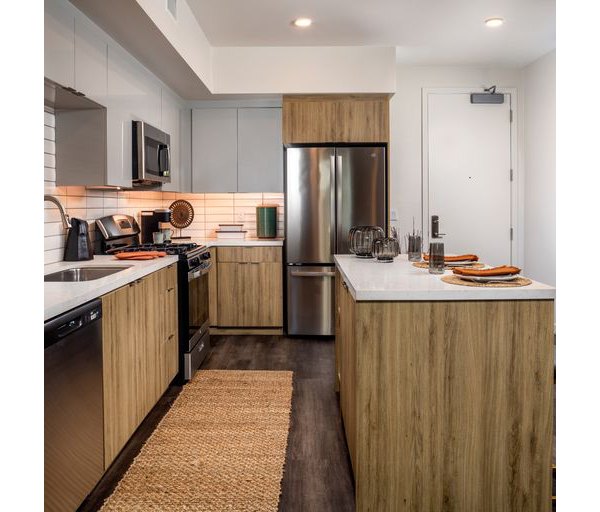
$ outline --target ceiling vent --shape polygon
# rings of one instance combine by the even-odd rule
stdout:
[[[167,9],[172,16],[176,21],[177,18],[177,0],[167,0]]]

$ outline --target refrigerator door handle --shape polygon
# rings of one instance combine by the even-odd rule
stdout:
[[[299,271],[292,271],[291,274],[292,277],[335,277],[335,272],[319,272]]]
[[[343,196],[343,165],[342,155],[338,154],[336,150],[335,175],[335,187],[331,187],[335,189],[335,203],[336,207],[335,224],[336,239],[335,252],[339,254],[338,241],[342,238],[341,227]]]
[[[336,208],[336,180],[335,149],[334,152],[330,157],[330,246],[332,254],[337,253],[337,236],[336,229],[337,231]]]

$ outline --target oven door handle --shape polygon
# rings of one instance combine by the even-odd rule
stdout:
[[[208,273],[210,269],[210,266],[201,269],[188,272],[188,282],[192,282],[191,281],[200,277]]]

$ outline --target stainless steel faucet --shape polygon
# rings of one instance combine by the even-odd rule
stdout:
[[[70,219],[63,206],[57,198],[51,195],[44,195],[44,201],[48,201],[54,203],[58,208],[60,212],[63,226],[67,230],[71,228]]]

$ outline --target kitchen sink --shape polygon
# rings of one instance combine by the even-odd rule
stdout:
[[[71,268],[45,275],[43,280],[46,282],[76,282],[89,281],[105,277],[132,267],[130,266],[86,266],[88,267]]]

